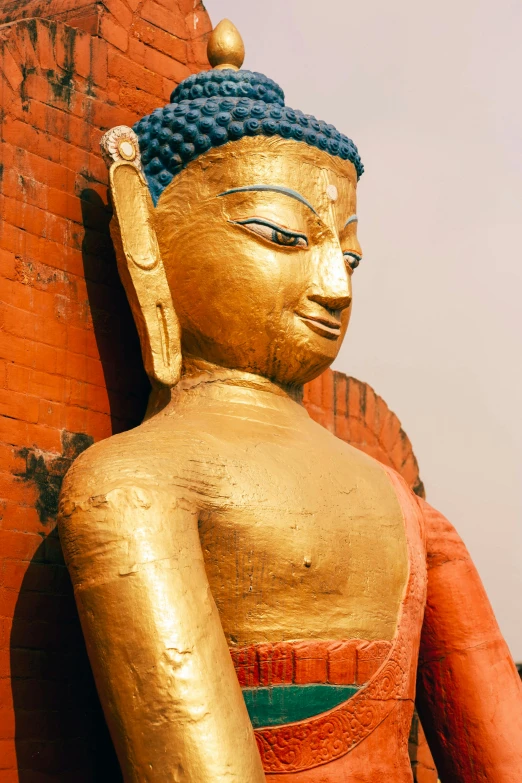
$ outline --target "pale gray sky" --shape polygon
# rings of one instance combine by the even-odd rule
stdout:
[[[205,0],[214,25],[225,16],[238,26],[246,43],[246,68],[263,72],[284,87],[288,104],[336,125],[357,143],[367,170],[359,185],[359,233],[366,257],[354,277],[354,312],[350,330],[335,368],[369,382],[399,416],[414,445],[429,500],[452,520],[468,545],[484,581],[502,629],[516,659],[522,661],[522,624],[519,620],[522,597],[522,307],[522,101],[519,94],[522,69],[522,5],[519,0],[441,0],[436,4],[414,0],[366,0],[362,3],[329,0]]]

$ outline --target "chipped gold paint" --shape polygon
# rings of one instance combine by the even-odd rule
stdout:
[[[353,165],[298,142],[255,137],[228,144],[193,161],[165,190],[154,210],[143,176],[134,165],[119,161],[111,166],[111,186],[117,221],[114,232],[120,271],[138,327],[145,363],[153,388],[146,421],[137,428],[94,445],[77,460],[65,480],[61,500],[60,533],[99,693],[126,781],[177,781],[195,783],[260,783],[265,779],[228,646],[297,639],[393,639],[408,571],[403,517],[394,491],[380,465],[313,422],[299,401],[303,384],[323,371],[337,356],[351,313],[352,277],[342,251],[360,252],[356,222],[345,223],[356,211],[356,175]],[[281,246],[240,222],[256,218],[306,236],[308,247]],[[314,209],[280,191],[226,191],[262,184],[299,193]]]

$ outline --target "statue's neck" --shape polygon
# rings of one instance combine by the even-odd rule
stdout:
[[[175,407],[196,405],[205,399],[216,404],[220,402],[252,405],[280,409],[301,407],[302,395],[302,387],[285,387],[262,376],[240,370],[230,369],[191,357],[184,357],[181,378],[177,385],[172,389],[153,390],[149,402],[146,419],[160,412],[167,413]]]

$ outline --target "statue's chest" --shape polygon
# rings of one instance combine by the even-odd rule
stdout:
[[[220,482],[220,496],[201,517],[200,534],[210,585],[219,610],[225,632],[232,644],[307,638],[326,639],[392,639],[408,572],[406,539],[402,511],[386,474],[374,463],[340,444],[332,449],[331,437],[323,443],[259,443],[243,451],[240,459],[224,459]]]

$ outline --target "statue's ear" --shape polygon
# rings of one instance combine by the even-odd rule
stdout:
[[[116,251],[119,272],[133,313],[139,335],[145,368],[153,387],[171,387],[178,382],[181,370],[180,328],[173,305],[169,287],[152,222],[153,205],[147,183],[139,168],[139,148],[132,156],[132,146],[125,147],[125,143],[137,146],[137,140],[131,129],[124,129],[133,135],[119,142],[119,156],[111,154],[113,162],[110,168],[110,187],[114,210],[111,231]],[[126,153],[127,160],[121,156]],[[113,129],[112,133],[121,129]]]

